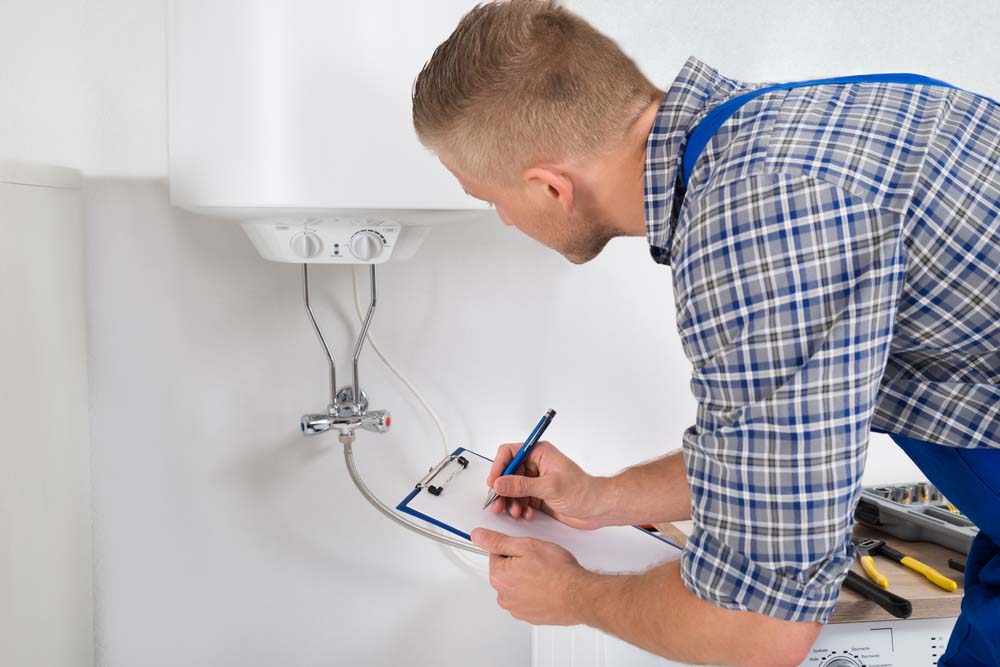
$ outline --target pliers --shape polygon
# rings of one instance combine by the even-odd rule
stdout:
[[[863,569],[871,580],[884,589],[888,589],[888,579],[878,570],[871,552],[873,547],[872,543],[880,542],[876,540],[856,538],[852,540],[856,550]]]
[[[907,567],[921,574],[937,586],[952,593],[958,586],[955,581],[943,575],[935,569],[888,546],[884,540],[856,538],[852,540],[862,565],[869,578],[884,589],[888,589],[888,581],[877,568],[874,562],[873,555],[882,555]]]

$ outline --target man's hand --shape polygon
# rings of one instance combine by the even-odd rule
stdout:
[[[475,528],[470,535],[475,545],[490,552],[490,584],[498,592],[497,603],[515,618],[535,625],[575,625],[581,623],[578,616],[579,608],[574,598],[579,582],[589,574],[569,551],[556,544],[538,539],[510,536],[484,528]]]
[[[541,510],[563,523],[575,528],[590,530],[605,526],[602,515],[609,502],[603,484],[608,478],[591,476],[548,441],[540,441],[532,449],[515,474],[501,476],[520,448],[521,443],[508,443],[500,446],[486,481],[487,485],[500,495],[491,505],[493,513],[501,513],[506,506],[511,516],[531,519],[535,510]]]

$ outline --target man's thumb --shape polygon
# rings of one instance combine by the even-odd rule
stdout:
[[[470,534],[470,538],[473,543],[491,553],[508,556],[520,556],[525,555],[533,549],[533,538],[514,537],[495,531],[480,527],[476,527]]]
[[[502,496],[517,498],[531,496],[544,499],[548,484],[544,477],[530,477],[514,475],[499,477],[494,483],[494,490]]]

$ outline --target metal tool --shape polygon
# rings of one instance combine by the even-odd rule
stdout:
[[[896,487],[893,493],[892,499],[898,503],[906,505],[910,504],[913,499],[913,487],[908,485],[903,485]]]
[[[868,577],[883,589],[888,589],[888,579],[878,570],[870,551],[868,544],[875,540],[853,540],[860,562]]]
[[[925,483],[872,487],[863,488],[854,516],[857,521],[877,528],[881,531],[907,541],[922,541],[934,543],[959,552],[967,554],[975,537],[979,531],[973,522],[953,508],[933,485]]]
[[[903,619],[908,618],[912,613],[912,604],[909,600],[881,588],[862,577],[854,571],[849,571],[847,577],[844,582],[843,587],[853,591],[872,601],[895,617]]]
[[[931,502],[933,486],[926,482],[922,482],[915,485],[917,493],[917,501],[921,503],[926,503]]]
[[[888,582],[882,583],[885,578],[878,570],[874,563],[872,556],[877,555],[882,555],[920,574],[939,587],[949,592],[955,591],[958,586],[955,581],[945,576],[935,569],[888,546],[884,540],[855,538],[852,542],[859,553],[865,553],[861,563],[870,578],[884,588],[888,588]],[[864,559],[866,557],[870,560],[867,565]]]

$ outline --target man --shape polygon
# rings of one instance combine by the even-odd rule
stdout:
[[[500,218],[576,263],[588,262],[615,236],[646,236],[654,261],[671,266],[680,339],[694,371],[689,385],[698,402],[697,421],[682,433],[682,450],[609,477],[590,477],[550,443],[541,443],[518,475],[499,477],[518,445],[501,446],[487,483],[502,495],[491,509],[530,519],[539,510],[581,529],[693,518],[695,528],[681,559],[633,576],[586,572],[567,551],[551,543],[476,529],[472,541],[491,552],[490,579],[500,605],[516,618],[539,624],[586,623],[672,660],[776,667],[801,663],[833,608],[852,556],[851,531],[870,431],[889,433],[937,487],[981,527],[966,572],[963,612],[941,665],[1000,665],[1000,246],[1000,106],[988,98],[945,86],[871,82],[814,86],[765,93],[742,107],[712,136],[685,186],[680,164],[689,133],[709,111],[736,95],[766,85],[732,80],[692,56],[665,92],[652,85],[613,42],[552,1],[514,0],[476,6],[421,70],[413,90],[413,118],[417,134],[472,196],[493,203]]]

